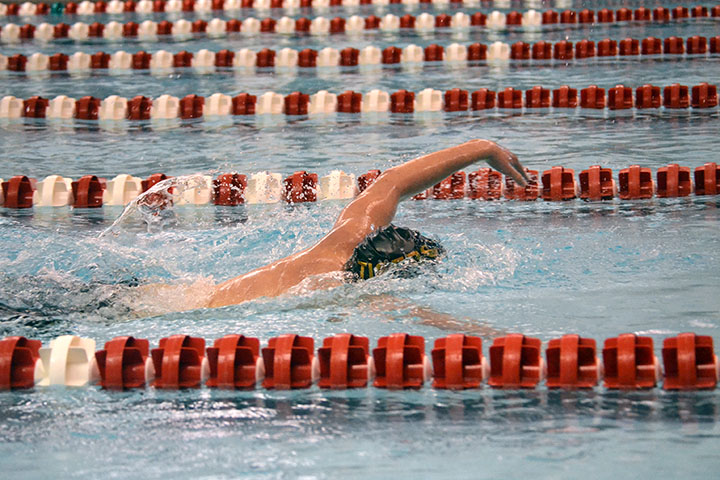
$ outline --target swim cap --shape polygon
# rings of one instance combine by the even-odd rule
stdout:
[[[406,259],[412,259],[418,262],[425,260],[433,260],[438,258],[446,252],[440,244],[422,235],[418,232],[410,229],[395,226],[391,224],[368,236],[356,247],[351,257],[346,265],[345,269],[361,279],[368,279],[378,275],[394,264],[398,264]]]

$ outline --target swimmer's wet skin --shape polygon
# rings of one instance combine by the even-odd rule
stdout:
[[[480,161],[485,161],[489,166],[510,177],[521,186],[525,186],[529,179],[523,167],[514,154],[493,142],[482,140],[473,140],[463,144],[423,156],[387,170],[369,187],[351,202],[341,213],[332,230],[315,245],[295,254],[217,285],[209,296],[209,301],[203,306],[211,308],[237,304],[260,297],[274,297],[286,292],[309,277],[344,270],[355,251],[368,236],[374,234],[389,226],[395,214],[399,202],[429,188],[459,170]],[[400,252],[389,261],[423,255],[429,258],[441,254],[439,244],[426,238],[425,253]],[[358,277],[369,277],[367,269],[357,273]],[[419,241],[418,248],[422,247],[423,242]]]

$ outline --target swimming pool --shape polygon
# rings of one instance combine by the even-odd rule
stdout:
[[[162,228],[149,229],[138,215],[128,219],[118,236],[97,238],[121,212],[120,206],[76,210],[44,207],[0,211],[0,336],[21,335],[45,342],[67,333],[95,339],[99,346],[119,334],[149,339],[151,345],[178,332],[211,341],[233,332],[266,340],[290,332],[321,340],[342,331],[369,337],[372,348],[379,338],[398,331],[424,336],[428,354],[434,340],[452,332],[423,323],[430,318],[459,321],[504,333],[517,332],[546,341],[572,332],[601,341],[627,331],[654,338],[657,355],[663,339],[685,331],[718,336],[718,197],[693,195],[681,198],[594,202],[420,201],[403,203],[396,221],[440,240],[450,254],[431,275],[409,279],[384,278],[325,291],[311,291],[219,309],[139,316],[133,310],[130,282],[223,280],[312,244],[326,232],[346,202],[339,200],[289,206],[281,203],[232,207],[177,205]],[[1,467],[15,476],[145,476],[285,478],[419,478],[577,477],[579,471],[592,478],[648,475],[667,478],[704,475],[718,468],[718,391],[670,392],[658,388],[634,392],[597,388],[581,391],[480,389],[455,392],[433,389],[428,382],[421,390],[390,391],[374,388],[340,391],[318,389],[226,391],[205,388],[170,391],[150,388],[111,393],[97,387],[20,390],[0,393]],[[166,127],[140,120],[110,127],[94,120],[55,123],[36,119],[6,120],[0,127],[0,177],[95,174],[109,179],[122,172],[134,175],[272,171],[288,175],[300,169],[324,175],[337,168],[358,176],[375,167],[382,170],[418,155],[478,137],[495,140],[515,151],[527,167],[541,172],[559,164],[578,173],[596,163],[617,172],[635,163],[656,170],[672,162],[693,168],[716,161],[717,109],[530,109],[473,112],[238,118],[229,122],[191,119]],[[0,78],[0,96],[146,96],[226,93],[357,92],[462,88],[466,90],[597,85],[601,87],[713,83],[720,72],[717,54],[576,59],[568,62],[514,61],[455,66],[438,63],[412,68],[223,71],[204,75],[187,68],[160,75],[145,71],[32,74],[6,71]],[[2,44],[2,55],[63,52],[218,50],[387,46],[553,41],[713,36],[714,19],[523,29],[420,33],[403,31],[349,35],[285,37],[277,34],[145,43],[132,40]],[[515,2],[508,6],[482,3],[479,7],[419,5],[410,13],[530,9]],[[406,12],[403,5],[332,8],[326,17]],[[573,2],[566,7],[543,3],[538,9],[601,9],[609,3]],[[184,13],[182,18],[246,17],[239,15]],[[53,15],[32,23],[68,21]],[[92,17],[102,23],[118,16]]]

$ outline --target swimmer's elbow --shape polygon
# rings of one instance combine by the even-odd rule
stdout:
[[[402,165],[387,169],[367,190],[373,189],[368,194],[381,197],[386,201],[394,199],[398,201],[405,196],[405,191],[409,186],[408,180],[403,172]]]

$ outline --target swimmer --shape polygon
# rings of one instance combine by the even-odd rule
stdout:
[[[212,308],[238,304],[261,297],[274,297],[287,292],[311,277],[345,270],[351,272],[355,278],[364,279],[377,275],[393,264],[408,259],[419,261],[435,259],[444,253],[439,244],[411,230],[391,225],[399,202],[431,187],[455,172],[479,161],[485,161],[488,165],[514,180],[518,185],[525,186],[530,179],[515,155],[501,146],[487,140],[473,140],[463,144],[423,156],[387,170],[343,210],[331,231],[316,244],[304,250],[217,285],[209,286],[203,301],[193,308]]]

